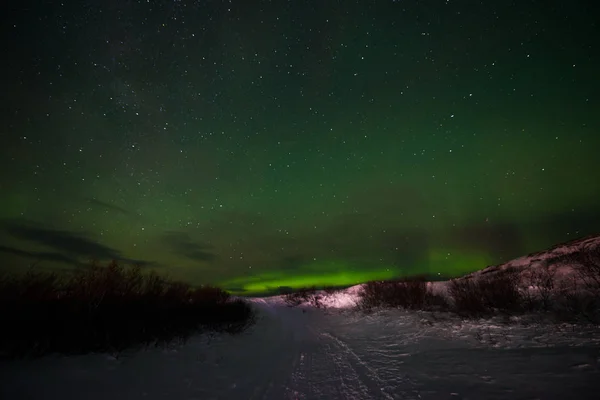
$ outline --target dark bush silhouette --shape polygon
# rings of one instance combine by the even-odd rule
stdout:
[[[550,312],[553,317],[559,321],[592,323],[596,324],[600,323],[600,246],[591,244],[570,253],[563,254],[546,261],[545,267],[538,271],[537,281],[532,282],[533,292],[528,294],[528,299],[533,298],[533,302],[538,307],[532,307],[532,310],[541,310]],[[561,266],[574,271],[573,275],[568,278],[563,276],[558,281],[556,270]]]
[[[596,324],[600,323],[600,299],[592,293],[580,287],[581,285],[575,278],[570,281],[563,281],[558,287],[552,301],[550,310],[555,318],[559,321],[575,322],[580,322]]]
[[[557,292],[557,282],[556,278],[557,272],[557,265],[547,260],[541,260],[531,268],[527,269],[522,275],[521,289],[523,306],[526,310],[533,311],[550,311],[556,298]]]
[[[429,290],[425,300],[424,309],[431,311],[450,311],[450,306],[447,296],[440,294],[433,293]]]
[[[428,288],[426,280],[422,277],[416,277],[397,280],[383,281],[375,281],[367,282],[361,290],[360,295],[359,308],[368,309],[380,307],[402,308],[409,309],[421,309],[445,303],[440,296],[434,296]]]
[[[311,287],[309,288],[301,288],[291,293],[284,295],[284,301],[291,307],[298,306],[302,304],[307,303],[317,308],[323,307],[322,300],[322,295],[318,293],[316,287]]]
[[[143,273],[139,267],[125,268],[114,261],[104,267],[94,264],[87,270],[68,276],[30,271],[21,276],[4,276],[0,282],[0,357],[40,356],[49,353],[78,354],[92,352],[119,352],[127,348],[154,345],[163,345],[174,341],[185,340],[195,333],[206,331],[236,333],[243,331],[255,321],[255,311],[247,302],[232,299],[228,293],[218,288],[210,287],[192,287],[185,283],[169,280],[153,272]]]
[[[323,291],[328,295],[332,295],[337,293],[343,290],[343,288],[332,286],[327,286],[323,288]]]
[[[474,315],[483,314],[487,312],[481,291],[477,280],[469,276],[468,278],[454,279],[450,281],[448,291],[450,297],[453,301],[454,310],[464,314]]]
[[[519,278],[516,273],[502,271],[492,275],[477,277],[460,278],[451,280],[449,284],[449,294],[453,302],[454,310],[460,314],[471,316],[479,316],[488,315],[498,311],[507,312],[513,312],[521,309],[522,305],[522,296],[519,290]]]
[[[577,274],[583,285],[583,288],[589,292],[593,297],[600,297],[600,245],[588,246],[580,257],[580,262],[576,267]]]

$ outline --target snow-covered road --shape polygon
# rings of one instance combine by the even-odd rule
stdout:
[[[240,336],[196,337],[185,345],[166,350],[157,349],[125,355],[117,359],[104,355],[92,355],[77,357],[47,357],[36,361],[0,362],[0,399],[245,399],[533,399],[595,399],[600,388],[600,345],[593,332],[562,332],[544,327],[464,323],[450,318],[434,321],[419,314],[395,311],[389,311],[366,315],[348,311],[289,308],[279,303],[258,299],[254,302],[261,311],[257,325]]]

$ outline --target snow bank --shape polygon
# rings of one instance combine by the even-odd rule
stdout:
[[[280,298],[252,299],[261,314],[256,326],[240,336],[199,336],[184,345],[130,353],[119,358],[103,355],[91,355],[76,357],[48,357],[35,361],[0,362],[0,399],[130,399],[134,400],[251,399],[278,400],[311,399],[473,399],[494,398],[595,399],[600,385],[600,345],[597,332],[524,323],[506,324],[499,320],[465,322],[449,315],[385,310],[368,314],[350,312],[286,307]],[[347,297],[343,293],[337,297],[340,305]]]

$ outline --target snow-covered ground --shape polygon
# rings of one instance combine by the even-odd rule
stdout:
[[[576,256],[583,254],[592,256],[592,262],[600,262],[600,236],[590,236],[556,245],[548,249],[519,257],[502,264],[492,266],[467,274],[467,276],[478,277],[488,273],[511,269],[522,274],[532,270],[539,270],[542,264],[547,263],[556,268],[558,281],[559,280],[576,276],[575,269],[577,263],[573,260],[561,260],[561,257]]]
[[[127,354],[117,358],[105,355],[91,355],[76,357],[47,357],[36,361],[0,362],[0,398],[5,399],[270,399],[564,399],[596,399],[600,388],[600,336],[596,330],[539,324],[519,319],[508,324],[500,320],[464,322],[450,315],[388,310],[365,315],[344,307],[354,304],[358,288],[354,287],[325,301],[335,309],[287,308],[280,297],[252,300],[260,311],[259,322],[248,331],[238,336],[199,336],[184,345]]]

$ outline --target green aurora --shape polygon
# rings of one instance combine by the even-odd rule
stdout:
[[[138,263],[195,284],[219,284],[237,293],[254,294],[284,286],[343,285],[407,275],[455,276],[578,237],[599,232],[600,149],[600,51],[594,14],[583,1],[565,2],[540,9],[536,3],[502,0],[486,5],[463,1],[443,1],[363,2],[104,2],[94,6],[49,4],[32,9],[14,6],[6,17],[1,39],[7,60],[0,67],[5,93],[2,99],[2,141],[0,164],[0,254],[4,270],[23,270],[33,263],[43,269],[81,268],[91,259]]]

